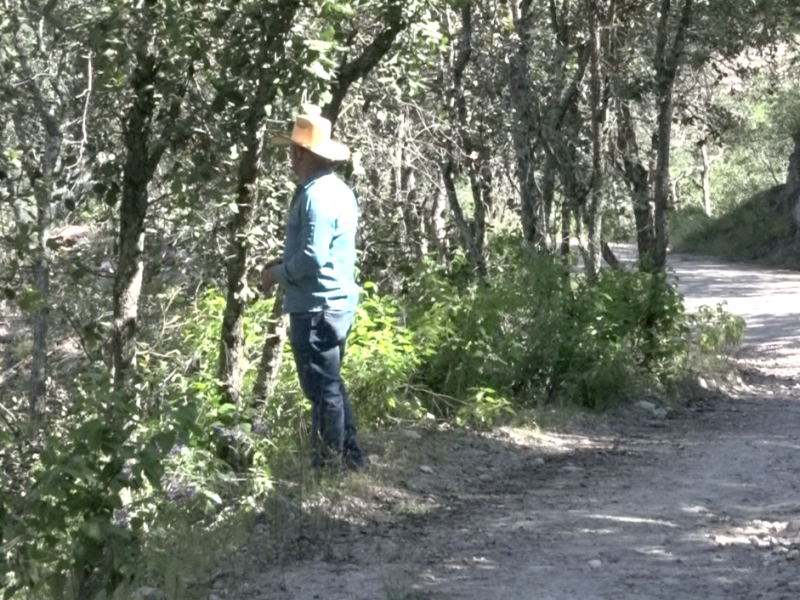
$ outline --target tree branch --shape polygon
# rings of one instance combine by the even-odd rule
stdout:
[[[340,67],[336,80],[332,89],[332,98],[322,111],[322,115],[330,120],[334,126],[342,104],[351,85],[371,72],[389,51],[400,33],[408,26],[408,19],[403,18],[403,0],[388,0],[388,5],[385,13],[388,24],[356,58]]]
[[[693,10],[693,0],[684,0],[678,27],[673,44],[665,64],[665,68],[671,77],[674,77],[677,71],[679,61],[685,47],[687,31],[691,23]]]
[[[669,17],[671,8],[671,0],[661,0],[659,19],[656,32],[656,45],[654,59],[654,68],[658,77],[664,68],[664,54],[666,50],[667,42]]]
[[[180,115],[182,105],[188,89],[188,83],[193,79],[195,62],[193,58],[189,65],[187,76],[175,95],[173,97],[168,109],[163,109],[159,115],[158,120],[166,119],[166,122],[160,134],[158,139],[155,143],[148,159],[148,172],[151,179],[166,149],[168,148],[177,128],[177,120]]]
[[[562,123],[568,111],[579,91],[581,83],[584,77],[591,53],[591,48],[587,45],[581,45],[577,68],[575,73],[566,92],[560,101],[557,119],[558,124]]]

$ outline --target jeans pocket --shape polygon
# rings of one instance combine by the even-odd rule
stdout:
[[[340,344],[346,340],[352,327],[354,314],[351,312],[340,312],[324,311],[323,316],[323,320],[330,336],[332,343]]]

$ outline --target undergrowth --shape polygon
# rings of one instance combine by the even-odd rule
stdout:
[[[308,404],[298,389],[289,350],[285,351],[274,394],[265,404],[244,398],[236,405],[225,402],[216,377],[219,329],[225,299],[212,288],[182,317],[181,334],[139,354],[139,404],[133,405],[117,395],[106,372],[87,369],[75,387],[72,405],[35,445],[0,429],[0,444],[14,450],[20,477],[0,473],[0,574],[5,598],[111,598],[142,585],[155,585],[165,598],[183,598],[191,584],[169,558],[185,554],[187,564],[209,564],[214,552],[189,552],[213,541],[223,554],[247,537],[241,516],[258,510],[270,496],[276,475],[287,465],[305,464]],[[552,257],[528,255],[509,239],[494,240],[492,276],[485,282],[466,277],[464,259],[448,270],[424,260],[410,279],[404,296],[387,295],[376,284],[365,284],[356,322],[348,345],[344,371],[361,429],[370,430],[403,421],[434,420],[485,430],[520,412],[535,407],[565,405],[598,411],[615,405],[637,390],[669,391],[699,356],[719,355],[742,339],[743,324],[720,307],[704,308],[696,315],[686,315],[681,298],[664,275],[625,270],[603,270],[594,282],[574,273],[572,266]],[[251,305],[244,327],[248,357],[244,389],[250,390],[272,308],[272,299],[262,299]],[[177,552],[176,539],[192,547]]]

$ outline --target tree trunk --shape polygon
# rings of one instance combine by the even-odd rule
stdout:
[[[571,2],[557,3],[553,0],[548,1],[550,25],[555,42],[554,56],[551,65],[552,89],[542,133],[545,159],[542,169],[542,181],[543,225],[546,245],[550,243],[550,238],[560,227],[562,238],[561,254],[567,256],[569,252],[564,250],[563,243],[564,225],[569,232],[574,199],[572,192],[566,192],[566,179],[575,179],[568,173],[576,162],[562,159],[573,151],[581,120],[579,107],[581,84],[584,77],[590,54],[589,47],[575,41],[578,24],[573,20]],[[567,206],[565,212],[563,206],[560,219],[553,218],[552,229],[551,224],[556,182],[560,172]],[[578,52],[575,63],[572,57],[574,51]],[[568,77],[571,70],[572,76]]]
[[[621,100],[618,111],[618,147],[622,156],[622,172],[627,186],[631,195],[637,234],[637,246],[640,263],[643,267],[652,262],[652,256],[655,241],[654,232],[652,203],[650,193],[648,169],[641,162],[634,124],[629,107]]]
[[[669,237],[668,230],[668,215],[669,201],[671,125],[673,112],[673,102],[671,90],[662,94],[659,102],[656,165],[654,192],[654,201],[655,207],[654,218],[655,242],[653,256],[654,267],[660,270],[666,267],[666,256]]]
[[[429,207],[427,202],[424,211],[424,216],[425,226],[428,243],[436,250],[437,258],[437,264],[446,264],[450,250],[447,232],[446,213],[446,201],[438,188],[434,188],[429,199]]]
[[[428,253],[428,245],[424,230],[418,202],[418,194],[414,169],[408,165],[403,165],[401,172],[401,188],[404,210],[404,217],[408,242],[410,247],[411,254],[417,262]]]
[[[41,420],[46,408],[46,392],[48,372],[47,352],[48,348],[47,342],[49,310],[50,256],[48,246],[52,217],[51,189],[57,161],[60,153],[62,136],[60,128],[53,117],[49,116],[45,124],[45,134],[44,151],[41,162],[41,177],[34,184],[34,192],[37,208],[37,244],[34,265],[34,286],[39,296],[38,306],[33,316],[33,339],[29,403],[30,415],[33,422]]]
[[[653,259],[653,267],[662,271],[666,266],[666,257],[669,238],[668,229],[668,203],[669,197],[671,128],[674,105],[673,100],[673,90],[684,48],[687,31],[691,24],[693,7],[693,0],[684,0],[681,15],[671,47],[667,48],[670,11],[670,0],[661,0],[661,8],[658,25],[655,56],[656,90],[658,113],[656,137],[656,165],[654,187],[655,215],[654,213],[655,241]]]
[[[512,109],[511,120],[513,146],[516,157],[516,171],[520,189],[521,215],[524,242],[529,248],[537,250],[542,249],[545,228],[541,217],[543,213],[542,198],[535,177],[535,150],[537,127],[537,115],[529,68],[531,0],[521,0],[520,8],[514,19],[515,30],[519,39],[510,59],[509,68],[509,95]]]
[[[544,245],[548,247],[555,241],[550,238],[557,229],[555,225],[551,228],[551,222],[552,212],[555,195],[557,172],[557,158],[553,152],[548,152],[545,157],[542,175],[542,189],[543,221],[542,225],[544,238]]]
[[[465,218],[457,195],[454,177],[454,162],[452,157],[442,165],[442,175],[448,201],[455,223],[464,243],[468,259],[479,276],[485,277],[486,273],[486,266],[482,256],[476,245],[472,230]]]
[[[488,148],[486,148],[486,152],[481,161],[481,166],[479,171],[481,194],[481,214],[479,215],[476,208],[476,220],[483,224],[482,227],[483,231],[482,235],[484,239],[487,232],[491,225],[494,214],[494,194],[493,183],[494,179],[491,167]],[[485,240],[481,239],[480,248],[479,248],[483,256]]]
[[[267,333],[262,350],[261,359],[253,390],[254,402],[266,404],[272,396],[277,378],[283,354],[283,350],[287,335],[286,320],[283,314],[282,306],[284,293],[281,288],[276,293],[273,307],[267,329]]]
[[[123,137],[126,156],[123,171],[123,181],[120,206],[117,262],[113,290],[113,333],[112,340],[115,390],[128,396],[133,393],[130,385],[135,366],[135,342],[138,302],[141,290],[144,266],[143,259],[145,228],[145,219],[148,207],[148,187],[152,174],[150,162],[149,133],[156,102],[153,85],[156,75],[156,62],[154,57],[142,49],[139,54],[131,85],[135,96],[129,111]]]
[[[571,237],[572,231],[571,222],[575,204],[575,200],[574,177],[565,169],[561,169],[563,195],[561,207],[560,223],[561,233],[560,231],[561,238],[560,255],[566,260],[569,256],[571,252]],[[574,147],[567,152],[575,153]]]
[[[156,58],[151,52],[151,28],[148,24],[153,23],[155,0],[146,0],[142,5],[142,24],[136,52],[136,62],[130,85],[134,96],[123,125],[123,145],[125,149],[119,217],[119,229],[117,245],[117,260],[113,288],[113,317],[112,348],[115,391],[130,399],[134,396],[133,377],[135,373],[135,345],[138,311],[144,268],[145,221],[149,204],[148,187],[166,150],[174,140],[175,124],[179,116],[188,85],[193,76],[194,63],[190,61],[185,82],[169,95],[170,99],[163,108],[163,126],[156,139],[151,139],[153,121],[157,105],[156,87],[160,68]]]
[[[285,58],[285,39],[294,23],[300,0],[290,0],[282,3],[268,15],[265,30],[270,34],[264,36],[256,59],[261,66],[255,94],[247,111],[243,126],[243,151],[239,162],[235,212],[228,225],[228,244],[226,264],[226,304],[222,320],[218,374],[226,401],[238,406],[242,391],[242,360],[244,353],[244,319],[247,283],[246,278],[249,249],[247,237],[255,219],[256,183],[263,139],[262,131],[265,117],[264,107],[272,103],[281,85],[287,83],[281,79],[290,70]]]
[[[29,385],[29,414],[31,422],[35,424],[42,419],[46,410],[48,367],[48,346],[47,341],[49,322],[50,252],[48,246],[53,213],[52,192],[57,175],[56,171],[62,146],[63,131],[55,109],[67,100],[57,94],[61,89],[61,72],[49,86],[40,83],[41,79],[29,61],[27,55],[18,49],[18,53],[13,62],[21,71],[20,81],[13,87],[18,87],[20,96],[10,103],[14,110],[8,110],[4,116],[0,131],[5,131],[5,119],[13,122],[18,141],[22,146],[26,157],[23,164],[32,188],[36,207],[37,233],[36,247],[33,251],[33,286],[37,296],[32,316],[31,375]],[[8,183],[11,198],[9,203],[18,225],[22,223],[22,215],[12,182]],[[30,109],[38,117],[40,128],[29,129],[26,124],[31,117],[29,113]],[[13,28],[19,29],[21,25],[15,15],[10,15]],[[7,99],[14,99],[16,94],[6,89]],[[7,78],[4,66],[0,66],[0,77]],[[8,176],[0,168],[0,180]],[[4,58],[6,48],[0,50],[0,59]],[[51,6],[41,16],[48,17]],[[34,426],[31,433],[38,434],[38,428]],[[41,77],[48,78],[47,74],[41,73]],[[38,50],[46,52],[42,45]],[[39,58],[47,60],[40,53]]]
[[[701,157],[702,170],[701,173],[701,184],[703,200],[704,213],[708,216],[712,216],[712,211],[710,193],[710,163],[707,150],[707,143],[705,139],[700,141],[699,146]]]
[[[574,237],[581,243],[581,208],[586,202],[588,188],[581,177],[584,170],[579,163],[578,149],[574,143],[569,143],[569,139],[576,140],[583,125],[578,103],[571,103],[567,106],[562,133],[565,144],[558,146],[560,154],[556,156],[556,161],[559,165],[559,175],[562,182],[563,194],[563,200],[561,214],[561,254],[564,259],[568,258],[571,248],[572,229],[573,219],[575,228]]]
[[[622,266],[619,260],[615,255],[607,242],[603,241],[602,244],[602,256],[605,261],[611,268],[616,269],[621,269]]]
[[[475,244],[476,251],[481,258],[484,256],[487,229],[488,211],[487,207],[485,203],[485,198],[491,193],[485,188],[491,183],[484,180],[483,176],[482,169],[475,165],[471,165],[469,175],[470,185],[474,206],[474,213],[472,230]]]
[[[483,181],[483,159],[488,157],[488,150],[484,148],[477,149],[473,134],[470,128],[468,107],[463,85],[464,73],[472,55],[472,2],[464,2],[460,10],[461,24],[459,49],[452,66],[452,87],[450,91],[451,100],[447,104],[447,108],[450,124],[459,142],[459,161],[454,142],[447,140],[447,158],[443,168],[443,175],[446,192],[456,225],[460,233],[469,259],[479,276],[486,277],[486,269],[484,253],[487,213],[484,201],[484,189],[488,182]],[[466,162],[466,168],[474,203],[474,216],[471,223],[466,220],[456,193],[455,179],[456,165],[461,166]]]
[[[571,202],[565,197],[562,202],[561,209],[561,240],[560,253],[563,258],[568,258],[571,251],[570,245],[571,239],[571,220],[573,212]]]
[[[599,7],[596,0],[590,0],[588,4],[590,35],[590,85],[592,153],[592,172],[590,192],[586,210],[586,220],[588,239],[588,247],[585,254],[587,275],[593,279],[599,272],[602,253],[602,213],[604,178],[604,163],[603,159],[605,110],[602,94],[602,85],[600,61],[601,56]]]
[[[238,405],[242,389],[242,360],[244,353],[244,313],[248,298],[245,292],[247,285],[246,278],[249,247],[246,237],[254,223],[256,195],[255,189],[262,138],[260,133],[263,110],[251,110],[246,125],[247,142],[239,165],[237,192],[236,211],[229,223],[228,232],[228,254],[226,262],[226,301],[221,330],[221,340],[219,376],[227,402]],[[260,108],[266,103],[254,103]]]

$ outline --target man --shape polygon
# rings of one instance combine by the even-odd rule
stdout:
[[[268,264],[262,272],[262,285],[267,292],[279,283],[285,290],[283,311],[290,315],[290,341],[302,390],[312,405],[312,466],[330,465],[338,468],[344,464],[359,471],[366,467],[366,460],[357,443],[355,426],[349,398],[341,377],[341,367],[359,296],[359,289],[355,281],[355,237],[358,221],[358,207],[353,191],[333,173],[333,163],[347,160],[349,152],[346,146],[331,139],[331,122],[321,117],[299,116],[290,136],[278,136],[270,140],[272,144],[289,146],[292,169],[299,182],[290,206],[287,220],[283,259],[276,264]]]

